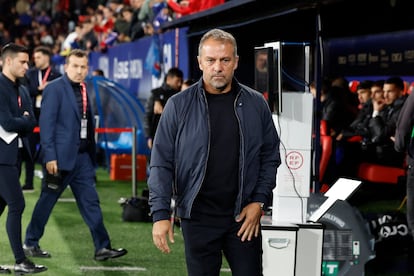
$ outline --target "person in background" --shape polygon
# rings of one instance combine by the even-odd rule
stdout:
[[[369,122],[372,116],[373,110],[373,101],[384,101],[383,92],[383,85],[384,81],[375,81],[375,82],[367,80],[362,82],[357,86],[357,90],[358,98],[360,102],[360,106],[359,111],[355,120],[338,135],[337,140],[347,140],[355,136],[359,136],[364,137],[369,135]]]
[[[169,98],[180,91],[182,86],[183,78],[183,74],[182,70],[176,67],[171,67],[168,71],[166,75],[164,83],[159,87],[152,90],[150,95],[147,101],[145,110],[144,127],[145,132],[147,139],[147,145],[151,150],[153,141],[160,117],[166,103]]]
[[[0,216],[4,211],[7,205],[8,211],[6,223],[6,229],[12,251],[16,262],[14,268],[15,274],[37,273],[47,270],[46,266],[36,265],[27,258],[22,247],[22,215],[25,208],[25,202],[19,180],[18,159],[20,145],[29,149],[27,134],[32,132],[36,124],[35,116],[33,112],[32,105],[27,89],[19,83],[19,79],[23,78],[29,66],[29,52],[27,48],[13,43],[4,45],[1,52],[2,70],[0,77],[0,125],[3,130],[9,133],[9,135],[2,132],[0,142]],[[0,273],[9,274],[11,273],[9,269],[0,266]],[[7,136],[8,136],[14,133],[18,135],[7,141]],[[3,253],[7,250],[1,249]]]
[[[33,56],[34,66],[29,69],[25,75],[27,85],[32,101],[34,113],[37,121],[39,120],[40,111],[43,91],[49,82],[61,76],[61,73],[55,69],[51,63],[51,57],[52,53],[50,48],[46,46],[37,46],[33,52]],[[24,190],[33,190],[33,182],[37,152],[37,148],[40,142],[40,138],[39,133],[28,134],[31,154],[33,158],[30,157],[26,151],[22,151],[22,160],[25,164],[25,183],[22,188]]]
[[[366,80],[362,82],[357,86],[357,91],[356,91],[358,98],[359,103],[358,105],[358,109],[360,110],[366,102],[370,101],[372,92],[371,89],[373,82],[370,80]]]
[[[359,104],[359,110],[355,119],[351,122],[349,126],[345,127],[336,138],[336,143],[340,144],[343,149],[343,157],[337,167],[339,172],[339,175],[351,177],[357,177],[357,172],[361,159],[361,139],[369,134],[369,122],[371,118],[373,110],[373,100],[372,95],[374,95],[372,91],[373,82],[369,80],[366,80],[359,83],[356,89],[356,92],[358,96]],[[382,89],[382,83],[381,85],[381,91]]]
[[[175,13],[175,17],[178,18],[187,15],[203,11],[214,7],[222,4],[226,1],[224,0],[206,0],[202,1],[194,0],[186,0],[180,1],[168,0],[166,1],[169,6]]]
[[[58,199],[69,184],[80,212],[91,233],[95,250],[94,260],[100,261],[120,257],[128,253],[126,249],[112,249],[110,238],[104,223],[95,181],[96,149],[94,134],[95,128],[91,106],[88,98],[84,80],[88,72],[88,55],[86,51],[79,49],[74,49],[67,56],[65,66],[65,74],[47,85],[43,93],[42,108],[39,121],[40,129],[41,157],[43,157],[44,175],[40,196],[34,208],[31,219],[26,230],[26,235],[23,247],[27,256],[40,257],[51,257],[50,253],[40,248],[39,241],[42,237],[50,215]]]
[[[171,97],[167,102],[156,132],[152,150],[148,183],[149,189],[149,201],[153,222],[152,236],[155,246],[163,253],[170,253],[167,235],[170,242],[174,243],[173,230],[170,221],[171,199],[176,198],[177,215],[181,220],[181,227],[184,240],[188,276],[203,275],[219,275],[222,262],[222,253],[227,258],[233,276],[245,275],[254,276],[262,275],[262,242],[260,225],[263,209],[271,203],[272,192],[276,184],[276,173],[281,161],[279,151],[279,138],[275,128],[270,109],[262,94],[238,82],[234,77],[234,72],[238,66],[237,43],[232,34],[219,29],[212,29],[202,36],[198,50],[198,65],[202,73],[202,78],[190,88]]]
[[[133,18],[133,11],[132,7],[128,6],[126,6],[121,9],[120,13],[120,17],[115,21],[114,30],[118,35],[117,37],[117,41],[118,43],[129,42],[131,41],[130,34],[130,28],[131,22]]]
[[[396,151],[406,154],[407,175],[406,182],[406,211],[407,223],[413,237],[414,237],[414,143],[413,139],[414,113],[414,95],[412,92],[407,98],[400,112],[396,125],[396,129],[394,139],[394,147]]]
[[[104,71],[101,69],[96,69],[92,71],[92,76],[100,76],[105,77]]]
[[[147,35],[148,31],[148,18],[140,18],[139,15],[145,1],[146,0],[130,0],[130,5],[133,11],[132,17],[130,22],[129,33],[129,37],[130,41],[134,41]]]
[[[310,91],[314,97],[315,107],[315,112],[314,116],[320,120],[326,122],[326,135],[331,136],[333,141],[331,148],[332,153],[327,164],[327,168],[321,181],[329,186],[333,184],[338,178],[339,173],[337,164],[341,162],[341,154],[336,154],[341,152],[343,146],[335,141],[336,137],[338,136],[346,125],[347,117],[349,114],[345,113],[346,107],[341,95],[343,92],[342,88],[338,86],[332,86],[332,81],[328,78],[324,78],[321,83],[320,94],[319,101],[320,99],[320,105],[316,105],[317,95],[316,87],[317,83],[315,81],[310,84]]]
[[[393,138],[395,134],[397,120],[402,107],[407,97],[404,94],[404,81],[398,76],[386,78],[383,88],[383,99],[373,100],[373,112],[368,124],[369,134],[364,137],[362,149],[364,153],[362,155],[365,161],[366,161],[389,166],[402,167],[404,163],[404,155],[400,152],[395,151]]]
[[[192,85],[196,82],[194,79],[188,79],[184,80],[181,86],[181,91],[183,91]]]

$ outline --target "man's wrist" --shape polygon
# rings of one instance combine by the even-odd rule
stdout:
[[[258,204],[259,204],[261,210],[264,210],[265,206],[265,204],[261,202],[254,202]]]

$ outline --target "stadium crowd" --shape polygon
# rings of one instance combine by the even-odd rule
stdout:
[[[0,0],[0,45],[12,42],[33,49],[40,45],[49,46],[53,52],[52,62],[62,60],[74,47],[90,51],[105,51],[110,47],[120,43],[133,41],[145,36],[160,32],[160,26],[163,22],[211,8],[225,2],[225,0],[180,0],[94,0],[90,1],[74,0],[20,0],[12,1]]]

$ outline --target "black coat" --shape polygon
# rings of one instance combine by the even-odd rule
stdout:
[[[17,86],[9,79],[0,73],[0,124],[5,131],[18,133],[18,136],[22,139],[23,145],[30,154],[29,143],[26,135],[32,132],[37,123],[32,108],[32,104],[27,89],[22,85]],[[16,138],[9,144],[0,138],[0,164],[11,165],[16,165],[18,156],[18,139]],[[23,115],[25,111],[29,112],[29,116]]]
[[[155,101],[159,101],[163,108],[170,97],[179,92],[179,91],[172,88],[165,83],[160,87],[156,88],[151,91],[151,94],[147,101],[146,106],[146,111],[144,123],[144,130],[147,138],[154,138],[156,129],[158,125],[160,118],[161,114],[154,114],[154,105]]]

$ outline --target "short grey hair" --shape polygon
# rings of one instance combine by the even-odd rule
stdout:
[[[205,41],[209,39],[211,39],[223,42],[227,42],[233,45],[234,51],[234,56],[236,57],[238,56],[237,51],[237,44],[236,40],[233,35],[227,32],[220,29],[212,29],[203,35],[200,41],[198,49],[198,53],[199,57],[201,54],[201,50]]]

